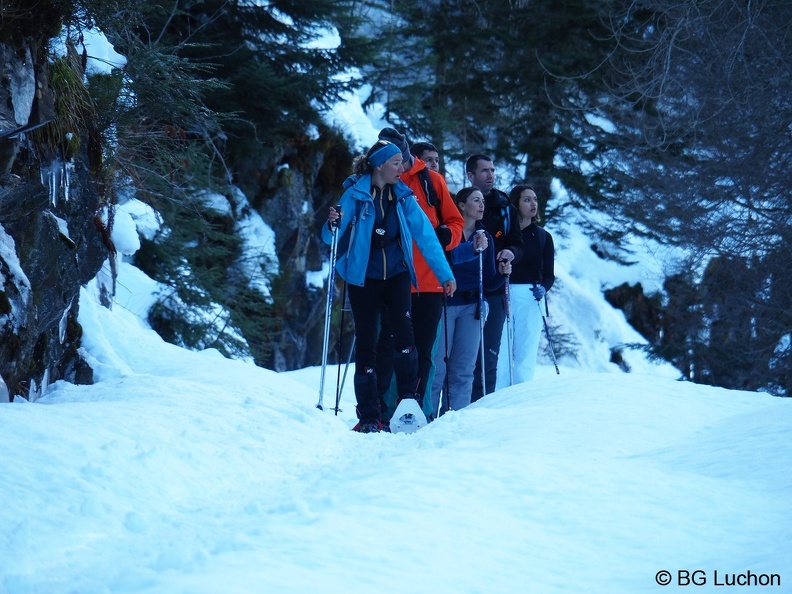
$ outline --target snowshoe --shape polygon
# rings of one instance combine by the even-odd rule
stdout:
[[[413,433],[428,423],[425,415],[422,410],[420,405],[416,399],[408,397],[401,400],[396,408],[390,423],[390,429],[392,433]]]

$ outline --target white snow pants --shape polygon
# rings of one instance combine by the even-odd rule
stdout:
[[[532,293],[530,284],[509,284],[511,320],[513,331],[514,341],[512,348],[514,363],[514,384],[530,381],[533,377],[537,361],[539,345],[543,328],[542,314],[544,305],[543,301],[537,302]],[[509,386],[508,323],[505,323],[498,363],[497,389],[501,389]]]

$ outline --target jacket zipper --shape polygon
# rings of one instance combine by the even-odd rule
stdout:
[[[385,195],[384,188],[380,193],[380,208],[382,219],[382,227],[386,232],[387,237],[387,222],[385,219],[385,210],[384,205]],[[387,258],[384,246],[381,250],[382,254],[383,276],[383,280],[387,280]]]

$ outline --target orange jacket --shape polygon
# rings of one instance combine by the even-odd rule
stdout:
[[[464,226],[464,219],[451,196],[443,176],[433,170],[428,170],[430,179],[440,203],[436,206],[430,206],[418,173],[427,165],[417,157],[413,157],[413,167],[401,175],[401,180],[412,189],[421,208],[434,228],[444,224],[451,232],[451,243],[445,247],[445,251],[450,251],[458,245],[462,237],[462,230]],[[413,287],[413,292],[443,292],[443,288],[418,248],[414,246],[414,263],[418,289]]]

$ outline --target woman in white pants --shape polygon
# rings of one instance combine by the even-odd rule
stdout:
[[[554,245],[552,237],[545,229],[537,225],[540,219],[536,194],[533,188],[527,185],[516,185],[508,197],[517,211],[524,247],[523,258],[514,265],[509,280],[511,321],[514,339],[512,348],[514,361],[514,384],[531,380],[534,374],[543,325],[542,314],[545,307],[544,297],[554,283]],[[509,386],[509,371],[508,350],[502,348],[499,360],[498,388]],[[509,338],[504,334],[504,341]],[[504,331],[508,330],[505,324]]]

